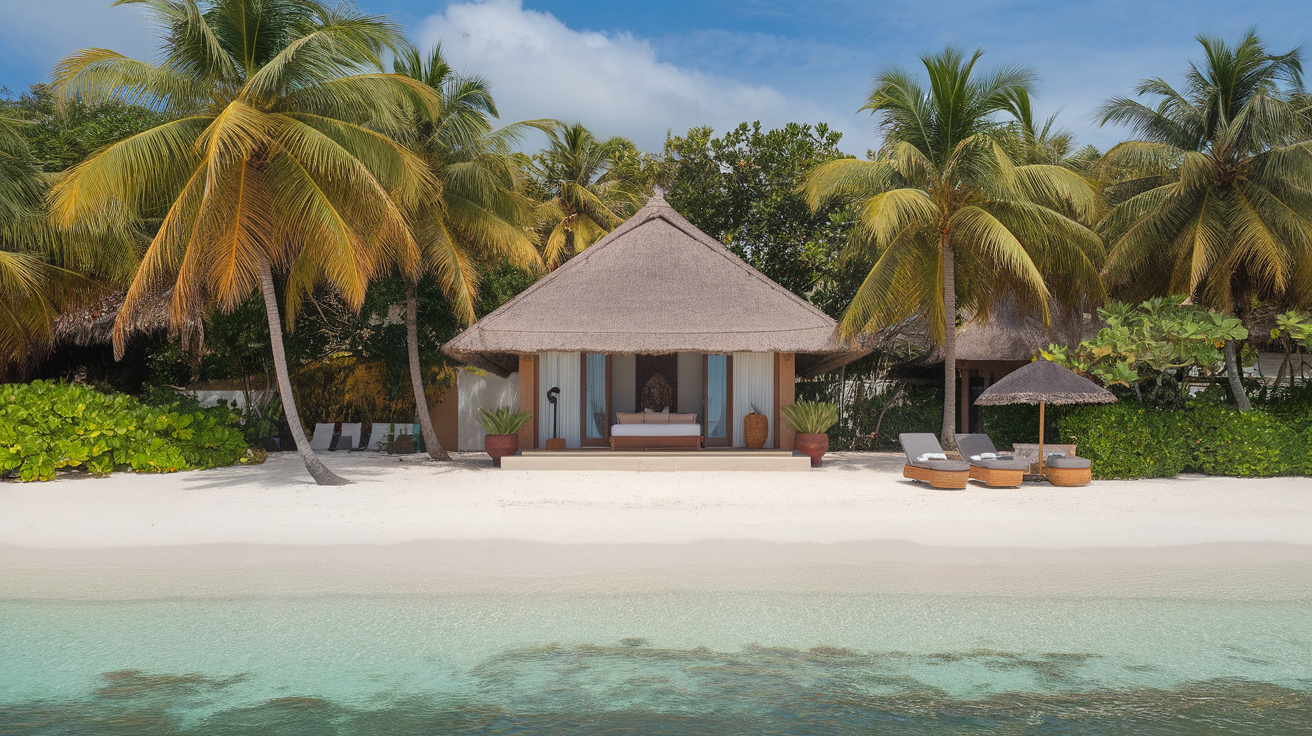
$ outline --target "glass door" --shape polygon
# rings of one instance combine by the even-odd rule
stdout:
[[[732,415],[731,401],[732,371],[732,360],[729,355],[704,355],[704,430],[706,446],[728,446],[732,444],[732,435],[730,419]]]
[[[610,401],[610,363],[609,356],[602,354],[585,354],[583,362],[583,425],[585,430],[582,445],[587,446],[608,446],[609,428],[611,420]]]

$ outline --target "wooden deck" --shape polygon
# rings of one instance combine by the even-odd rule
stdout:
[[[577,449],[560,451],[528,450],[502,459],[502,470],[547,470],[586,471],[590,470],[668,472],[691,471],[805,471],[810,469],[810,458],[799,453],[787,450],[754,450],[724,448],[696,450],[639,450]]]

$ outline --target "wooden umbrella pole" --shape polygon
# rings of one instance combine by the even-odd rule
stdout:
[[[1045,402],[1040,401],[1039,424],[1040,428],[1039,437],[1038,476],[1041,480],[1044,475],[1044,449],[1045,427]]]

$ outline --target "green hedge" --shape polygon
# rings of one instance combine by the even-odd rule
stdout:
[[[1196,404],[1180,411],[1163,411],[1128,402],[1116,404],[1078,408],[1061,420],[1060,434],[1063,442],[1077,443],[1079,455],[1091,459],[1094,477],[1102,479],[1122,478],[1171,477],[1186,470],[1213,475],[1244,477],[1267,477],[1293,475],[1312,475],[1312,438],[1303,426],[1263,407],[1242,413],[1228,407]]]
[[[0,385],[0,477],[17,477],[25,481],[51,480],[61,468],[83,468],[95,475],[105,475],[118,468],[150,473],[217,467],[247,462],[257,458],[250,450],[239,426],[235,426],[240,416],[224,410],[174,411],[167,407],[148,406],[128,395],[102,393],[84,385],[37,381],[30,384]]]
[[[1061,442],[1077,444],[1078,454],[1091,460],[1094,477],[1102,479],[1122,478],[1173,477],[1185,468],[1190,457],[1188,437],[1188,419],[1179,413],[1158,411],[1132,404],[1120,403],[1085,407],[1074,410],[1060,421]]]
[[[1038,405],[1016,404],[1015,405],[979,406],[979,426],[978,431],[988,435],[999,450],[1009,448],[1015,443],[1033,443],[1038,441],[1039,409]],[[1059,443],[1059,424],[1061,419],[1068,411],[1066,407],[1047,406],[1045,417],[1045,443]]]

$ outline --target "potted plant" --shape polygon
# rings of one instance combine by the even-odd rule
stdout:
[[[507,406],[490,411],[480,407],[480,423],[486,431],[485,442],[485,450],[492,459],[495,467],[501,467],[501,458],[519,452],[518,430],[533,414],[528,411],[517,411]]]
[[[827,430],[838,421],[838,411],[835,405],[824,402],[799,401],[789,406],[781,407],[781,412],[794,426],[797,431],[794,444],[795,449],[811,458],[811,467],[820,467],[823,455],[827,453],[828,443]]]
[[[768,435],[769,427],[768,419],[758,411],[754,403],[751,407],[751,412],[744,417],[743,428],[744,443],[747,448],[754,449],[760,449],[764,447]]]

